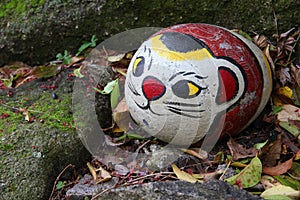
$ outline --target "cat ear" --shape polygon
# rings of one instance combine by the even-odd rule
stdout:
[[[245,79],[243,73],[239,67],[226,60],[222,59],[222,62],[217,64],[222,64],[218,66],[219,87],[217,95],[216,100],[217,107],[219,111],[226,110],[239,100],[244,93],[246,85]]]

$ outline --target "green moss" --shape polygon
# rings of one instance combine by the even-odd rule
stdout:
[[[34,100],[29,97],[25,97],[17,103],[13,101],[9,102],[4,102],[0,107],[0,113],[2,113],[0,120],[0,137],[7,133],[12,133],[18,129],[18,125],[21,124],[32,123],[25,120],[26,114],[32,122],[37,123],[43,123],[47,126],[61,130],[68,130],[73,129],[73,117],[71,111],[71,99],[70,95],[66,94],[59,94],[59,99],[51,99],[51,93],[45,91],[38,100]]]
[[[27,14],[33,10],[29,8],[35,8],[39,6],[42,6],[45,2],[45,0],[26,0],[22,1],[18,0],[12,0],[10,1],[6,1],[5,3],[1,3],[0,6],[0,18],[3,17],[14,16],[14,18],[23,17]]]
[[[36,117],[48,126],[62,130],[68,131],[67,130],[73,129],[73,117],[71,111],[71,102],[70,95],[66,94],[58,94],[59,98],[60,99],[53,99],[51,98],[51,94],[47,93],[44,93],[38,101],[33,104],[30,108],[37,112]]]

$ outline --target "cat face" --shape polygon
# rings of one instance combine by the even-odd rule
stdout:
[[[133,57],[128,69],[125,86],[125,93],[126,101],[133,119],[146,131],[150,134],[166,142],[177,144],[190,144],[198,141],[207,134],[217,114],[224,112],[231,106],[238,101],[244,92],[245,86],[243,75],[239,68],[231,62],[222,58],[215,58],[207,46],[202,42],[188,35],[175,32],[167,32],[155,36],[144,42]],[[227,79],[232,82],[232,88],[228,91],[224,91],[222,76],[227,76]]]

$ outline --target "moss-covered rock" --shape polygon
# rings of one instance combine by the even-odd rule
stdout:
[[[73,82],[68,80],[69,78],[68,74],[64,72],[58,76],[48,80],[39,80],[26,84],[17,90],[5,91],[0,91],[0,155],[0,189],[1,197],[8,200],[17,199],[48,199],[50,195],[54,181],[61,170],[68,165],[72,164],[79,167],[90,159],[90,155],[82,144],[73,126],[73,121],[71,109],[71,95]],[[57,96],[57,98],[52,98],[53,91]]]
[[[156,0],[140,0],[136,1],[132,0],[85,0],[67,1],[33,0],[19,1],[16,0],[12,1],[6,1],[0,8],[1,27],[0,40],[0,65],[12,60],[17,60],[24,61],[30,64],[42,63],[55,58],[56,54],[66,49],[74,53],[83,40],[88,40],[91,36],[95,34],[102,40],[112,35],[128,29],[147,26],[164,27],[180,23],[195,22],[209,23],[223,26],[230,29],[234,28],[238,28],[248,32],[253,31],[270,35],[276,32],[276,27],[274,21],[274,11],[278,19],[278,27],[281,32],[300,25],[299,10],[300,2],[297,0],[289,0],[285,1],[279,0],[268,0],[264,1],[254,0],[222,0],[218,1],[206,0],[199,1],[195,0],[188,1],[182,0],[168,0],[164,1]]]

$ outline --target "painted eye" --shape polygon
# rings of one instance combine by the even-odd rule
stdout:
[[[187,98],[192,98],[198,95],[201,91],[201,90],[206,89],[199,86],[193,82],[188,80],[180,80],[172,86],[172,90],[175,95],[182,98],[189,99]]]
[[[144,62],[144,57],[137,57],[135,61],[134,60],[133,69],[133,75],[137,77],[141,76],[143,74],[145,61]]]

